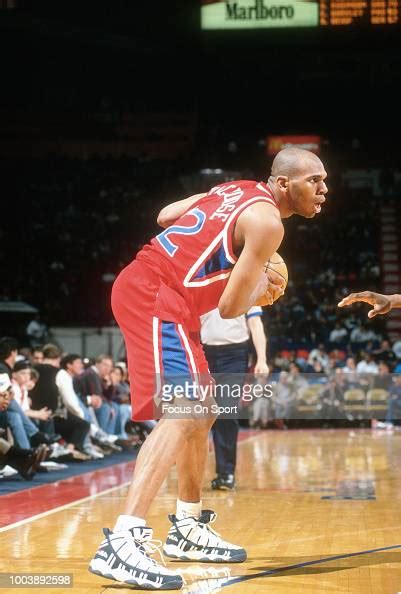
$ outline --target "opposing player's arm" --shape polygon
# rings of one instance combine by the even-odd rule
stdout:
[[[393,308],[401,308],[401,295],[397,294],[389,295],[385,295],[369,291],[362,291],[364,292],[353,293],[342,299],[338,304],[339,307],[343,307],[348,306],[356,302],[364,302],[373,306],[373,309],[369,310],[368,315],[369,318],[373,318],[377,315],[383,315],[389,312]]]
[[[166,228],[171,225],[188,210],[198,201],[206,195],[206,193],[200,193],[187,198],[170,204],[163,208],[159,213],[157,218],[157,222],[161,227]]]
[[[218,306],[221,317],[226,318],[233,318],[246,313],[267,290],[269,285],[269,280],[264,270],[265,263],[277,250],[283,238],[284,232],[283,226],[275,208],[266,204],[258,203],[246,209],[239,217],[236,225],[235,236],[244,246],[240,256],[232,271],[228,282],[219,302]]]

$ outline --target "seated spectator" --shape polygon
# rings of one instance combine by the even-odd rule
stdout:
[[[28,448],[20,448],[18,445],[9,443],[6,439],[7,419],[6,415],[12,397],[11,382],[8,374],[0,374],[0,478],[2,469],[7,465],[14,468],[27,480],[31,480],[35,474],[41,462],[46,458],[47,452],[47,446],[43,444],[39,445],[36,449]]]
[[[113,368],[113,361],[111,357],[105,354],[97,356],[94,366],[93,364],[81,374],[74,379],[75,389],[81,396],[91,394],[101,395],[103,401],[101,406],[95,409],[95,413],[101,428],[106,434],[113,435],[116,433],[116,428],[120,423],[119,414],[119,405],[112,400],[113,388],[110,377],[111,372]]]
[[[308,358],[308,362],[309,366],[314,366],[315,361],[319,362],[323,371],[325,371],[328,367],[329,362],[329,358],[324,345],[322,343],[318,345],[318,347],[313,349],[310,353]]]
[[[381,341],[380,347],[376,349],[373,349],[372,353],[377,361],[382,361],[386,363],[391,367],[395,365],[396,361],[396,357],[392,349],[389,341],[386,339]]]
[[[342,368],[347,384],[347,388],[352,389],[358,388],[362,388],[359,375],[356,368],[356,362],[355,357],[347,357],[345,366]]]
[[[4,414],[6,424],[9,428],[12,434],[14,440],[17,446],[26,450],[43,443],[48,444],[52,442],[51,437],[46,433],[39,431],[38,427],[27,417],[16,400],[14,399],[12,383],[8,374],[4,373],[0,376],[3,387],[7,384],[8,400],[7,410]]]
[[[368,329],[364,324],[360,323],[357,327],[352,330],[350,336],[351,343],[358,345],[364,344],[370,341],[378,341],[379,337],[372,329]]]
[[[335,324],[335,328],[330,332],[329,336],[329,340],[331,343],[344,344],[346,341],[348,337],[348,332],[347,330],[338,319]]]
[[[31,358],[30,358],[32,365],[43,363],[43,357],[44,359],[43,351],[43,347],[39,346],[35,346],[37,347],[32,348]]]
[[[390,372],[390,368],[387,362],[383,361],[379,361],[378,366],[378,372],[373,378],[373,382],[372,387],[380,389],[389,390],[392,385],[392,377]]]
[[[328,379],[320,360],[315,359],[313,363],[313,369],[312,373],[308,377],[308,382],[310,385],[317,384],[326,384]]]
[[[273,387],[273,397],[275,420],[286,420],[292,417],[293,409],[297,399],[297,393],[292,384],[291,386],[289,373],[284,371],[279,374],[278,382]]]
[[[89,432],[84,439],[83,448],[84,453],[88,454],[93,459],[100,459],[105,456],[96,446],[91,443],[90,434],[97,435],[98,429],[96,424],[92,429],[92,418],[88,408],[76,393],[73,384],[74,377],[78,377],[81,373],[83,369],[83,363],[81,357],[75,354],[68,354],[61,359],[61,367],[56,376],[56,384],[59,390],[60,397],[70,416],[75,416],[85,420],[89,423],[91,427]],[[91,395],[89,398],[92,406],[100,406],[102,401],[101,396]]]
[[[347,383],[346,376],[341,368],[337,368],[334,373],[330,378],[327,385],[321,395],[321,402],[322,406],[320,414],[320,418],[327,420],[332,420],[342,419],[344,415],[343,411],[344,393],[348,387]]]
[[[116,428],[116,432],[119,438],[125,440],[129,438],[126,428],[127,423],[132,420],[132,410],[130,400],[130,387],[128,383],[124,378],[124,369],[120,366],[114,366],[110,375],[112,384],[114,389],[112,399],[119,404],[119,422]]]
[[[43,363],[35,365],[35,368],[39,374],[38,382],[29,394],[31,398],[33,408],[40,409],[46,407],[52,411],[55,431],[59,434],[77,450],[80,452],[84,452],[84,442],[90,428],[90,424],[82,418],[68,412],[62,403],[56,382],[56,377],[60,367],[61,351],[57,346],[50,344],[44,346],[43,350],[44,356]],[[77,454],[73,454],[76,459],[80,458]]]
[[[359,375],[366,374],[378,374],[378,366],[375,362],[372,354],[364,352],[362,360],[356,365],[356,370]]]
[[[392,346],[392,350],[394,353],[397,359],[397,360],[401,360],[401,339],[396,341],[395,341]]]
[[[17,402],[27,417],[41,421],[48,421],[51,415],[51,410],[45,407],[39,410],[33,410],[31,407],[31,401],[28,395],[28,385],[33,388],[31,372],[33,371],[29,362],[27,361],[17,361],[12,372],[12,384],[14,400]],[[34,386],[38,378],[38,375],[35,382],[34,380]]]

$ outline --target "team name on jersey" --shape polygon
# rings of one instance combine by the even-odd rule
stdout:
[[[236,203],[240,200],[244,193],[243,190],[234,184],[229,184],[231,185],[214,188],[208,194],[215,194],[222,197],[222,202],[220,206],[210,215],[209,220],[221,219],[224,223],[229,217],[231,212],[235,210],[236,206],[235,207]]]

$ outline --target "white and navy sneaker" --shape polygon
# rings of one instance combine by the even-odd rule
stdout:
[[[169,518],[173,525],[170,529],[165,544],[163,548],[163,552],[167,557],[187,561],[209,562],[216,563],[242,562],[246,560],[247,554],[243,548],[225,541],[208,525],[216,520],[216,514],[210,510],[202,510],[201,515],[199,519],[191,517],[178,520],[175,515],[169,515]]]
[[[134,586],[139,589],[154,590],[164,590],[181,589],[183,582],[182,576],[157,563],[150,555],[160,550],[162,543],[152,539],[152,529],[145,527],[135,527],[128,531],[112,533],[108,528],[102,529],[105,537],[90,564],[88,570],[97,575]]]

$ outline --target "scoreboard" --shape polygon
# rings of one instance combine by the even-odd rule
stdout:
[[[321,26],[335,25],[351,25],[355,24],[368,25],[393,25],[400,24],[400,0],[319,0],[319,22]]]
[[[371,27],[383,25],[392,26],[401,26],[401,0],[201,0],[201,26],[203,30],[244,29],[253,29],[299,27],[331,27],[342,26]]]

